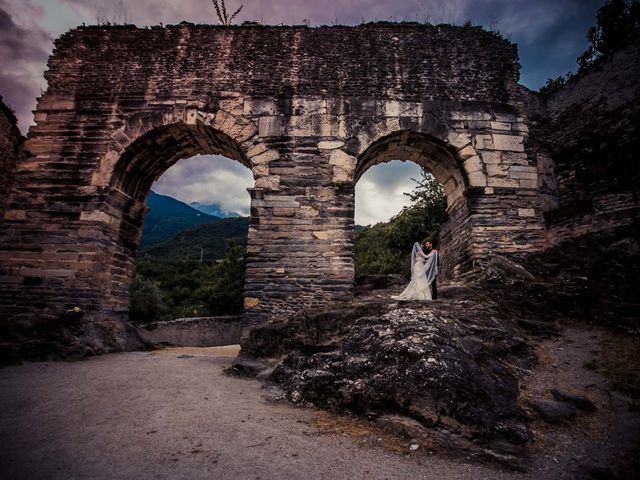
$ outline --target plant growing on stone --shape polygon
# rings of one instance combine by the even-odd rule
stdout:
[[[236,16],[239,14],[243,7],[242,4],[235,12],[230,15],[227,11],[225,3],[225,0],[212,0],[219,22],[223,25],[227,26],[231,25]]]
[[[605,59],[615,52],[622,49],[636,41],[640,38],[640,2],[636,0],[631,1],[625,0],[610,0],[598,10],[596,17],[596,25],[591,27],[586,34],[589,42],[589,48],[577,59],[581,70],[601,59]]]

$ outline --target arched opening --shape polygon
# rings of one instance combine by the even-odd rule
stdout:
[[[403,241],[408,254],[412,242],[422,241],[424,236],[437,235],[440,244],[441,260],[441,277],[450,278],[461,272],[469,252],[469,246],[465,243],[468,237],[464,220],[466,216],[468,183],[464,171],[461,167],[455,149],[440,140],[424,134],[410,131],[400,131],[382,138],[370,145],[358,159],[354,177],[356,184],[369,171],[381,164],[398,165],[398,160],[413,163],[414,167],[404,167],[407,177],[404,183],[404,193],[416,192],[417,183],[411,183],[409,179],[414,178],[437,192],[441,191],[446,199],[446,207],[443,203],[441,208],[444,212],[441,218],[435,218],[439,225],[420,229],[415,224],[415,215],[420,213],[414,209],[414,216],[400,215],[396,218],[397,224],[384,228],[390,231],[376,236],[394,238],[397,248],[402,248]],[[388,259],[387,264],[381,265],[381,273],[401,273],[397,258]],[[356,250],[354,254],[357,276],[364,254]],[[359,242],[357,237],[355,249],[367,248],[366,242]],[[425,177],[420,176],[422,171],[427,172]],[[397,166],[393,175],[399,174]],[[356,185],[356,196],[359,189]]]
[[[387,280],[399,281],[398,274],[409,279],[410,273],[409,253],[415,242],[437,237],[441,226],[446,218],[446,199],[442,186],[431,174],[416,163],[408,161],[390,160],[373,166],[362,175],[355,187],[355,256],[354,261],[356,286],[373,283],[385,284],[385,276],[396,276]]]
[[[249,163],[243,151],[231,137],[206,125],[187,125],[180,123],[157,128],[143,135],[127,147],[114,167],[114,173],[105,200],[108,209],[118,218],[110,235],[112,245],[106,249],[106,273],[110,290],[107,300],[113,302],[105,307],[128,315],[130,304],[130,288],[134,279],[135,266],[143,233],[145,215],[149,210],[147,202],[153,185],[163,185],[161,176],[180,161],[200,169],[200,181],[205,180],[206,164],[212,164],[233,160],[245,170]],[[220,260],[237,268],[239,262],[244,266],[244,255],[249,218],[245,218],[242,225],[231,226],[236,232],[244,226],[243,243],[228,250],[223,238],[211,239],[212,228],[206,226],[217,221],[206,214],[178,199],[165,196],[161,200],[155,192],[151,198],[158,206],[158,201],[172,203],[174,207],[189,211],[189,215],[201,215],[206,221],[186,221],[186,226],[154,240],[155,245],[145,244],[142,252],[149,257],[178,257],[163,263],[154,274],[159,277],[175,267],[178,271],[173,271],[176,285],[164,281],[164,290],[175,288],[177,297],[195,294],[192,290],[200,290],[202,302],[196,305],[174,300],[168,316],[201,316],[224,313],[222,309],[207,305],[202,292],[211,289],[212,272],[222,270],[216,267]],[[243,212],[248,217],[250,200],[247,192]],[[182,199],[195,201],[196,197],[183,193]],[[248,169],[249,187],[253,186],[253,176]],[[181,248],[191,241],[203,243]],[[151,275],[152,268],[146,268],[147,276]],[[173,191],[165,185],[165,193]],[[180,188],[190,188],[188,182]],[[218,225],[222,230],[230,225]],[[233,258],[223,257],[230,252]],[[208,201],[201,196],[202,204]],[[161,315],[162,319],[168,319],[166,315]]]
[[[135,325],[147,326],[180,318],[234,316],[240,315],[243,309],[246,248],[250,207],[250,197],[247,189],[253,186],[253,177],[250,170],[239,163],[222,156],[198,155],[181,160],[165,172],[152,186],[146,202],[148,211],[145,216],[130,296],[129,320]],[[204,322],[181,322],[184,328],[199,329]]]

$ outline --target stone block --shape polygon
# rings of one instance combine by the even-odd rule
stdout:
[[[512,114],[494,114],[493,119],[497,122],[509,123],[513,123],[517,121],[517,119],[516,115]]]
[[[491,164],[498,164],[502,163],[502,159],[501,154],[500,152],[492,151],[483,151],[482,153],[481,151],[481,156],[484,163],[488,165]]]
[[[483,187],[487,186],[487,178],[486,176],[483,172],[479,171],[468,174],[469,185],[473,187]]]
[[[489,121],[493,118],[490,113],[480,112],[452,111],[450,115],[451,120],[464,120],[485,121]]]
[[[26,215],[26,211],[22,210],[8,210],[5,212],[4,219],[7,220],[26,220],[27,216]]]
[[[319,215],[319,211],[309,206],[303,206],[299,208],[299,217],[304,218],[314,218],[318,216]]]
[[[538,179],[534,180],[526,179],[521,179],[523,180],[518,180],[519,184],[520,187],[526,189],[537,189],[539,185],[539,181]]]
[[[243,109],[244,115],[257,116],[272,115],[270,116],[276,115],[280,112],[274,99],[254,98],[249,99],[245,99]]]
[[[508,131],[511,130],[511,123],[506,122],[502,122],[492,121],[490,124],[492,130],[504,130]]]
[[[388,100],[383,105],[383,114],[388,117],[421,117],[423,112],[421,103],[406,102],[394,100]]]
[[[472,140],[470,135],[465,133],[451,132],[447,138],[447,142],[458,149],[462,149],[468,145],[471,145]]]
[[[245,297],[244,300],[244,308],[247,309],[253,309],[259,306],[260,302],[260,298],[250,297]]]
[[[269,150],[250,158],[250,160],[253,165],[266,164],[272,161],[280,158],[280,154],[274,150]]]
[[[318,143],[318,149],[323,150],[331,150],[338,149],[344,146],[344,142],[342,141],[321,141],[319,142]]]
[[[466,160],[463,165],[465,170],[468,174],[475,172],[483,171],[483,163],[477,155]]]
[[[323,240],[333,240],[340,239],[345,237],[347,233],[343,231],[339,230],[320,230],[318,231],[313,231],[313,235],[316,239]]]
[[[523,171],[513,170],[513,167],[510,172],[509,177],[513,179],[524,180],[536,180],[536,182],[538,178],[538,174],[537,171]]]
[[[259,143],[250,147],[246,154],[248,158],[251,158],[256,156],[266,151],[267,149],[266,145],[263,143]]]
[[[280,207],[275,207],[273,208],[272,209],[272,215],[278,217],[291,217],[295,216],[296,210],[296,208]]]
[[[293,137],[337,137],[339,134],[338,122],[336,116],[326,115],[307,115],[303,116],[295,116],[289,117],[289,122],[286,129],[286,133]]]
[[[93,211],[89,212],[83,211],[80,215],[80,220],[90,222],[99,222],[109,224],[113,224],[117,223],[117,219],[103,211]]]
[[[486,171],[488,176],[491,177],[505,177],[507,176],[509,172],[508,172],[507,168],[500,164],[489,164],[487,165],[486,166]]]
[[[341,150],[333,150],[328,163],[333,166],[333,181],[340,183],[347,182],[353,180],[353,176],[357,162],[357,159],[353,156],[349,155]]]
[[[493,134],[491,135],[493,142],[493,149],[501,151],[509,151],[524,152],[523,136],[515,135],[509,135]]]
[[[493,187],[504,188],[516,188],[520,187],[519,181],[510,179],[502,178],[489,177],[487,180],[487,186]]]
[[[254,176],[257,177],[261,177],[268,176],[270,171],[269,168],[268,164],[264,163],[260,164],[258,164],[252,167],[252,171]]]
[[[472,145],[468,145],[458,152],[458,154],[462,160],[465,160],[471,157],[473,157],[477,155],[477,153],[475,149],[474,149]]]
[[[295,115],[316,115],[320,114],[322,115],[327,114],[327,100],[320,98],[302,98],[298,97],[293,99],[292,104],[292,109]]]
[[[280,176],[271,175],[271,176],[262,177],[257,179],[255,184],[255,188],[262,188],[266,190],[279,190],[280,186]]]
[[[477,150],[493,150],[493,143],[492,136],[487,134],[478,134],[480,135],[475,135],[473,140],[473,144]]]
[[[523,217],[534,217],[535,215],[535,210],[530,208],[520,208],[516,211],[518,211],[518,216]]]
[[[268,137],[281,136],[283,133],[283,129],[284,117],[276,116],[264,116],[259,119],[258,135],[263,138]]]

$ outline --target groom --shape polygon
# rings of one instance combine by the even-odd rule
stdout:
[[[423,242],[423,246],[427,255],[432,251],[438,252],[438,247],[437,243],[428,240]],[[437,299],[437,275],[431,284],[432,294],[432,299],[435,300]]]

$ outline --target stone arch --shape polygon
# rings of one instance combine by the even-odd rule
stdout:
[[[377,140],[372,144],[359,156],[354,173],[354,182],[358,181],[361,176],[370,168],[375,165],[393,160],[400,160],[411,161],[430,171],[439,182],[443,185],[449,206],[453,206],[463,197],[467,190],[468,182],[465,169],[460,167],[456,149],[432,136],[412,131],[398,131],[390,134]]]
[[[250,148],[255,153],[267,149],[250,138],[240,137],[245,142],[239,143],[237,135],[232,136],[214,127],[216,115],[194,112],[192,121],[173,121],[171,116],[162,116],[166,121],[158,125],[159,114],[137,115],[112,135],[114,143],[105,157],[104,166],[106,175],[94,174],[93,183],[106,182],[101,200],[90,213],[85,213],[85,219],[101,222],[105,233],[102,276],[109,289],[100,307],[102,311],[128,312],[129,288],[133,277],[137,248],[141,237],[144,218],[147,211],[145,201],[153,183],[167,170],[181,159],[200,154],[211,154],[222,155],[238,162],[251,170],[255,180],[260,177],[261,169],[253,165],[245,149]],[[237,124],[227,121],[227,127]],[[239,130],[231,128],[231,132],[237,134]],[[251,123],[244,122],[245,128]]]
[[[443,187],[447,198],[447,221],[442,227],[440,235],[442,243],[442,258],[444,259],[441,270],[441,275],[451,277],[460,270],[459,266],[465,255],[466,246],[465,241],[469,236],[465,222],[468,210],[467,195],[469,188],[469,173],[466,167],[467,162],[463,162],[460,152],[466,150],[465,155],[471,155],[473,148],[470,144],[455,146],[432,135],[410,130],[399,130],[378,138],[359,154],[353,173],[354,185],[367,170],[376,165],[394,160],[411,161],[430,171]]]
[[[249,234],[245,320],[254,322],[283,317],[303,308],[318,308],[351,301],[353,290],[353,182],[367,165],[392,155],[418,162],[439,158],[432,167],[450,192],[450,224],[460,227],[442,241],[456,253],[444,255],[460,273],[484,262],[490,253],[510,254],[534,251],[544,235],[540,204],[539,156],[528,136],[528,121],[518,86],[517,48],[500,38],[477,29],[429,27],[402,24],[320,29],[289,27],[266,29],[184,25],[159,28],[80,27],[59,38],[46,75],[48,88],[38,102],[35,121],[25,145],[30,154],[18,163],[0,231],[0,252],[5,280],[0,289],[0,311],[30,331],[33,320],[51,322],[51,340],[68,320],[66,312],[76,306],[82,309],[82,343],[98,351],[123,349],[127,275],[145,207],[142,198],[153,177],[177,159],[167,153],[159,164],[151,149],[161,152],[173,145],[174,153],[221,152],[250,166],[255,179]],[[330,37],[340,49],[320,49],[316,46]],[[395,48],[371,50],[371,39]],[[354,60],[364,58],[370,68],[354,68]],[[404,135],[410,144],[400,146]]]

